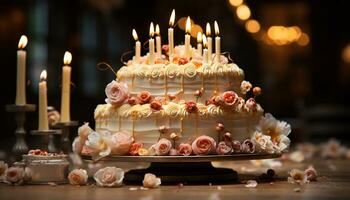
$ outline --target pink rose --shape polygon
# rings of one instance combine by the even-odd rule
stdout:
[[[133,143],[132,143],[129,150],[129,154],[133,156],[137,156],[138,154],[139,149],[143,147],[143,144],[141,143],[135,142]]]
[[[238,95],[233,91],[228,91],[224,92],[221,96],[223,100],[225,106],[233,106],[236,102],[238,99]]]
[[[93,153],[93,149],[89,148],[88,146],[84,145],[81,151],[81,154],[86,155],[91,155]]]
[[[255,144],[252,140],[248,139],[246,139],[242,144],[242,151],[245,153],[254,153],[255,151]]]
[[[240,153],[241,152],[242,146],[240,142],[241,141],[235,140],[233,141],[232,142],[232,148],[234,153]]]
[[[254,98],[249,98],[246,102],[246,104],[245,104],[249,111],[257,111],[257,104]]]
[[[161,138],[155,146],[154,145],[156,155],[168,155],[170,150],[172,147],[171,141],[167,140],[169,139],[163,138],[162,139]]]
[[[185,108],[188,113],[192,113],[197,112],[198,108],[197,109],[197,104],[193,101],[189,101],[185,103]]]
[[[85,185],[87,182],[88,178],[87,171],[83,169],[74,169],[74,170],[70,172],[68,176],[69,182],[72,185]]]
[[[209,100],[208,104],[213,104],[217,106],[221,106],[223,104],[223,100],[222,96],[214,96]]]
[[[133,139],[131,135],[126,132],[121,132],[118,132],[112,135],[108,143],[109,146],[111,150],[111,154],[114,155],[124,155],[128,154],[130,147],[133,141]]]
[[[194,154],[199,155],[203,155],[210,154],[214,152],[215,152],[216,143],[214,139],[208,136],[204,135],[197,137],[196,139],[192,144],[192,149]]]
[[[186,143],[182,143],[178,146],[177,150],[178,148],[178,153],[179,155],[188,156],[192,154],[192,146],[190,144]]]
[[[134,97],[130,97],[128,100],[128,104],[133,105],[135,105],[137,103],[137,99]]]
[[[187,58],[181,57],[179,60],[178,64],[180,65],[184,65],[188,63],[189,61]]]
[[[8,184],[13,184],[18,185],[22,184],[24,179],[25,173],[23,169],[24,168],[16,167],[11,167],[7,169],[5,178],[5,182],[10,183]]]
[[[216,151],[219,155],[226,155],[231,154],[233,149],[232,150],[232,146],[227,143],[223,141],[222,141],[218,143]]]
[[[162,109],[162,103],[160,101],[156,100],[155,100],[151,102],[150,105],[151,109],[155,111],[158,111]]]
[[[317,172],[314,167],[310,166],[304,171],[304,173],[306,176],[308,181],[316,181],[317,176]]]
[[[100,169],[94,174],[94,178],[98,186],[107,187],[112,187],[121,186],[123,182],[124,176],[124,172],[122,169],[114,167],[106,167],[101,169]]]
[[[137,95],[138,99],[140,104],[145,104],[150,102],[151,100],[151,94],[147,91],[143,91]]]
[[[106,102],[114,105],[119,106],[125,102],[128,99],[129,95],[128,89],[126,84],[117,82],[113,80],[113,81],[106,86],[105,91],[107,98]]]
[[[92,131],[93,133],[93,131],[89,125],[89,123],[85,122],[83,125],[78,128],[78,134],[80,138],[84,140],[84,143],[86,139],[87,141],[88,136]]]
[[[171,150],[170,148],[169,155],[172,156],[177,156],[178,155],[178,151],[176,149],[172,148]]]

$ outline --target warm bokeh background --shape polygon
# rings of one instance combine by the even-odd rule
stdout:
[[[350,22],[349,1],[266,0],[262,1],[245,0],[241,6],[242,0],[178,0],[174,1],[156,0],[143,1],[129,0],[62,0],[58,1],[40,0],[2,0],[0,6],[0,48],[1,72],[0,84],[1,98],[0,116],[1,128],[0,150],[10,151],[15,138],[13,133],[15,124],[11,114],[6,112],[4,105],[14,103],[16,82],[16,53],[18,40],[23,33],[30,39],[28,44],[27,73],[28,80],[27,97],[29,103],[37,104],[37,84],[41,70],[46,68],[48,72],[49,104],[59,109],[60,103],[60,79],[64,51],[69,50],[73,55],[73,71],[72,80],[75,86],[72,91],[72,118],[82,122],[87,121],[93,123],[93,112],[96,105],[104,102],[104,86],[114,78],[111,72],[97,70],[96,64],[101,61],[106,61],[117,69],[122,66],[121,57],[123,53],[132,50],[134,43],[131,33],[132,28],[136,29],[142,42],[147,40],[150,21],[160,24],[164,44],[167,40],[167,29],[171,10],[175,7],[177,20],[189,15],[195,22],[197,30],[208,22],[218,21],[222,38],[222,50],[231,53],[231,57],[246,73],[246,79],[263,88],[264,93],[258,100],[268,112],[291,123],[293,127],[292,142],[313,140],[317,141],[332,137],[340,138],[344,142],[350,139],[350,111],[347,103],[350,99]],[[27,130],[35,129],[37,125],[37,113],[27,114]],[[182,42],[184,33],[179,24],[175,31],[176,43]],[[32,136],[27,138],[31,147],[35,147],[36,139]],[[196,40],[192,38],[193,46]]]

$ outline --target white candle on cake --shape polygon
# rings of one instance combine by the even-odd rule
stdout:
[[[26,51],[23,49],[26,47],[28,40],[26,36],[24,35],[22,35],[20,39],[18,44],[17,59],[17,73],[16,92],[16,97],[15,104],[18,105],[25,105],[26,103],[26,94],[25,90],[26,84],[26,77]]]
[[[174,50],[174,29],[173,29],[175,18],[175,10],[173,9],[169,22],[168,35],[168,39],[169,53],[170,61],[172,61],[173,54]]]
[[[208,53],[208,57],[209,63],[211,63],[212,53],[212,41],[211,32],[211,28],[209,23],[206,24],[206,29],[207,43]]]
[[[47,74],[46,70],[43,70],[40,75],[39,90],[39,121],[38,130],[43,131],[48,130],[49,128],[48,122],[47,105],[47,81],[46,83]]]
[[[132,33],[133,37],[135,41],[135,60],[138,64],[140,62],[141,50],[141,44],[139,40],[138,41],[138,36],[136,30],[134,29],[133,28]]]
[[[70,120],[70,93],[71,73],[71,67],[68,65],[70,64],[72,59],[72,55],[70,52],[66,51],[64,55],[64,65],[62,69],[62,82],[61,101],[61,122],[69,122]]]
[[[150,25],[150,29],[149,36],[150,34],[149,45],[149,63],[150,65],[154,65],[155,58],[155,54],[154,39],[153,40],[154,32],[154,26],[152,21]]]
[[[203,55],[202,54],[202,32],[198,32],[197,35],[197,51],[199,56]]]
[[[215,39],[215,63],[219,63],[220,62],[221,50],[221,40],[219,36],[219,27],[216,20],[215,22],[214,20],[214,28],[216,36]]]
[[[161,55],[162,50],[161,49],[161,40],[160,33],[160,29],[158,24],[156,24],[155,32],[156,36],[156,48],[157,56],[160,57]]]
[[[189,33],[191,32],[191,22],[190,17],[187,17],[186,23],[186,27],[185,32],[186,30],[185,39],[185,56],[186,58],[190,58],[191,54],[190,56],[190,47],[191,49],[190,41],[191,37]]]
[[[207,39],[205,35],[203,33],[203,39],[202,37],[203,41],[203,45],[204,47],[203,54],[203,64],[208,64],[208,54],[207,43]]]

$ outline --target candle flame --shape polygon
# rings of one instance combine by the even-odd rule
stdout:
[[[207,23],[206,26],[206,34],[207,36],[211,36],[211,28],[209,23]]]
[[[132,32],[133,37],[135,41],[138,41],[138,37],[137,33],[135,29],[133,29]]]
[[[198,32],[197,35],[197,41],[198,43],[202,43],[202,32]]]
[[[190,17],[187,17],[186,24],[186,30],[185,28],[186,33],[190,33],[191,31],[191,22]]]
[[[28,38],[24,35],[23,34],[20,38],[18,45],[18,49],[24,49],[26,47],[28,40]]]
[[[203,33],[203,45],[205,49],[207,46],[207,38]]]
[[[47,77],[47,71],[45,70],[43,70],[40,75],[40,79],[41,81],[45,81]]]
[[[71,63],[72,59],[72,54],[68,51],[66,51],[64,55],[63,61],[64,63],[64,65],[69,65]]]
[[[173,27],[175,19],[175,9],[173,9],[170,17],[169,24],[170,27]]]
[[[154,35],[154,27],[153,22],[151,22],[150,27],[149,33],[150,37],[153,37]]]
[[[159,37],[160,33],[160,29],[158,24],[156,24],[155,32],[157,36],[158,35]]]
[[[219,33],[219,27],[217,22],[215,19],[214,23],[214,27],[215,33],[218,37]]]

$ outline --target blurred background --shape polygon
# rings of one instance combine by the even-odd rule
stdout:
[[[97,70],[96,64],[102,61],[109,62],[116,70],[123,65],[121,61],[122,54],[133,49],[134,43],[131,33],[133,27],[137,30],[140,40],[144,42],[148,39],[149,25],[151,21],[159,24],[163,42],[167,41],[167,30],[171,10],[175,8],[178,25],[175,29],[175,40],[178,44],[183,41],[184,32],[183,27],[185,17],[190,16],[194,23],[192,30],[192,45],[196,44],[197,31],[204,30],[206,22],[213,24],[215,19],[219,23],[222,41],[222,51],[230,53],[231,57],[245,72],[247,80],[263,89],[263,94],[257,98],[265,110],[291,123],[293,128],[292,142],[309,141],[318,142],[334,136],[344,143],[350,142],[350,112],[348,104],[350,96],[350,22],[349,1],[266,0],[262,1],[244,0],[178,0],[174,1],[156,0],[139,1],[133,0],[62,0],[58,1],[42,0],[2,0],[0,6],[0,53],[2,75],[0,79],[1,97],[0,117],[1,129],[0,150],[9,152],[15,140],[14,132],[15,124],[12,113],[5,112],[5,104],[14,104],[16,87],[16,54],[19,37],[23,34],[27,35],[29,40],[27,47],[27,102],[38,104],[38,92],[37,88],[40,72],[44,69],[48,69],[49,105],[60,108],[61,73],[64,53],[67,49],[73,54],[72,69],[72,81],[74,85],[72,90],[71,107],[72,119],[77,120],[81,123],[85,121],[94,126],[93,112],[97,104],[105,102],[104,88],[114,77],[113,72]],[[31,130],[37,128],[37,113],[27,113],[26,129]],[[26,139],[31,147],[35,147],[36,139],[32,135]]]

